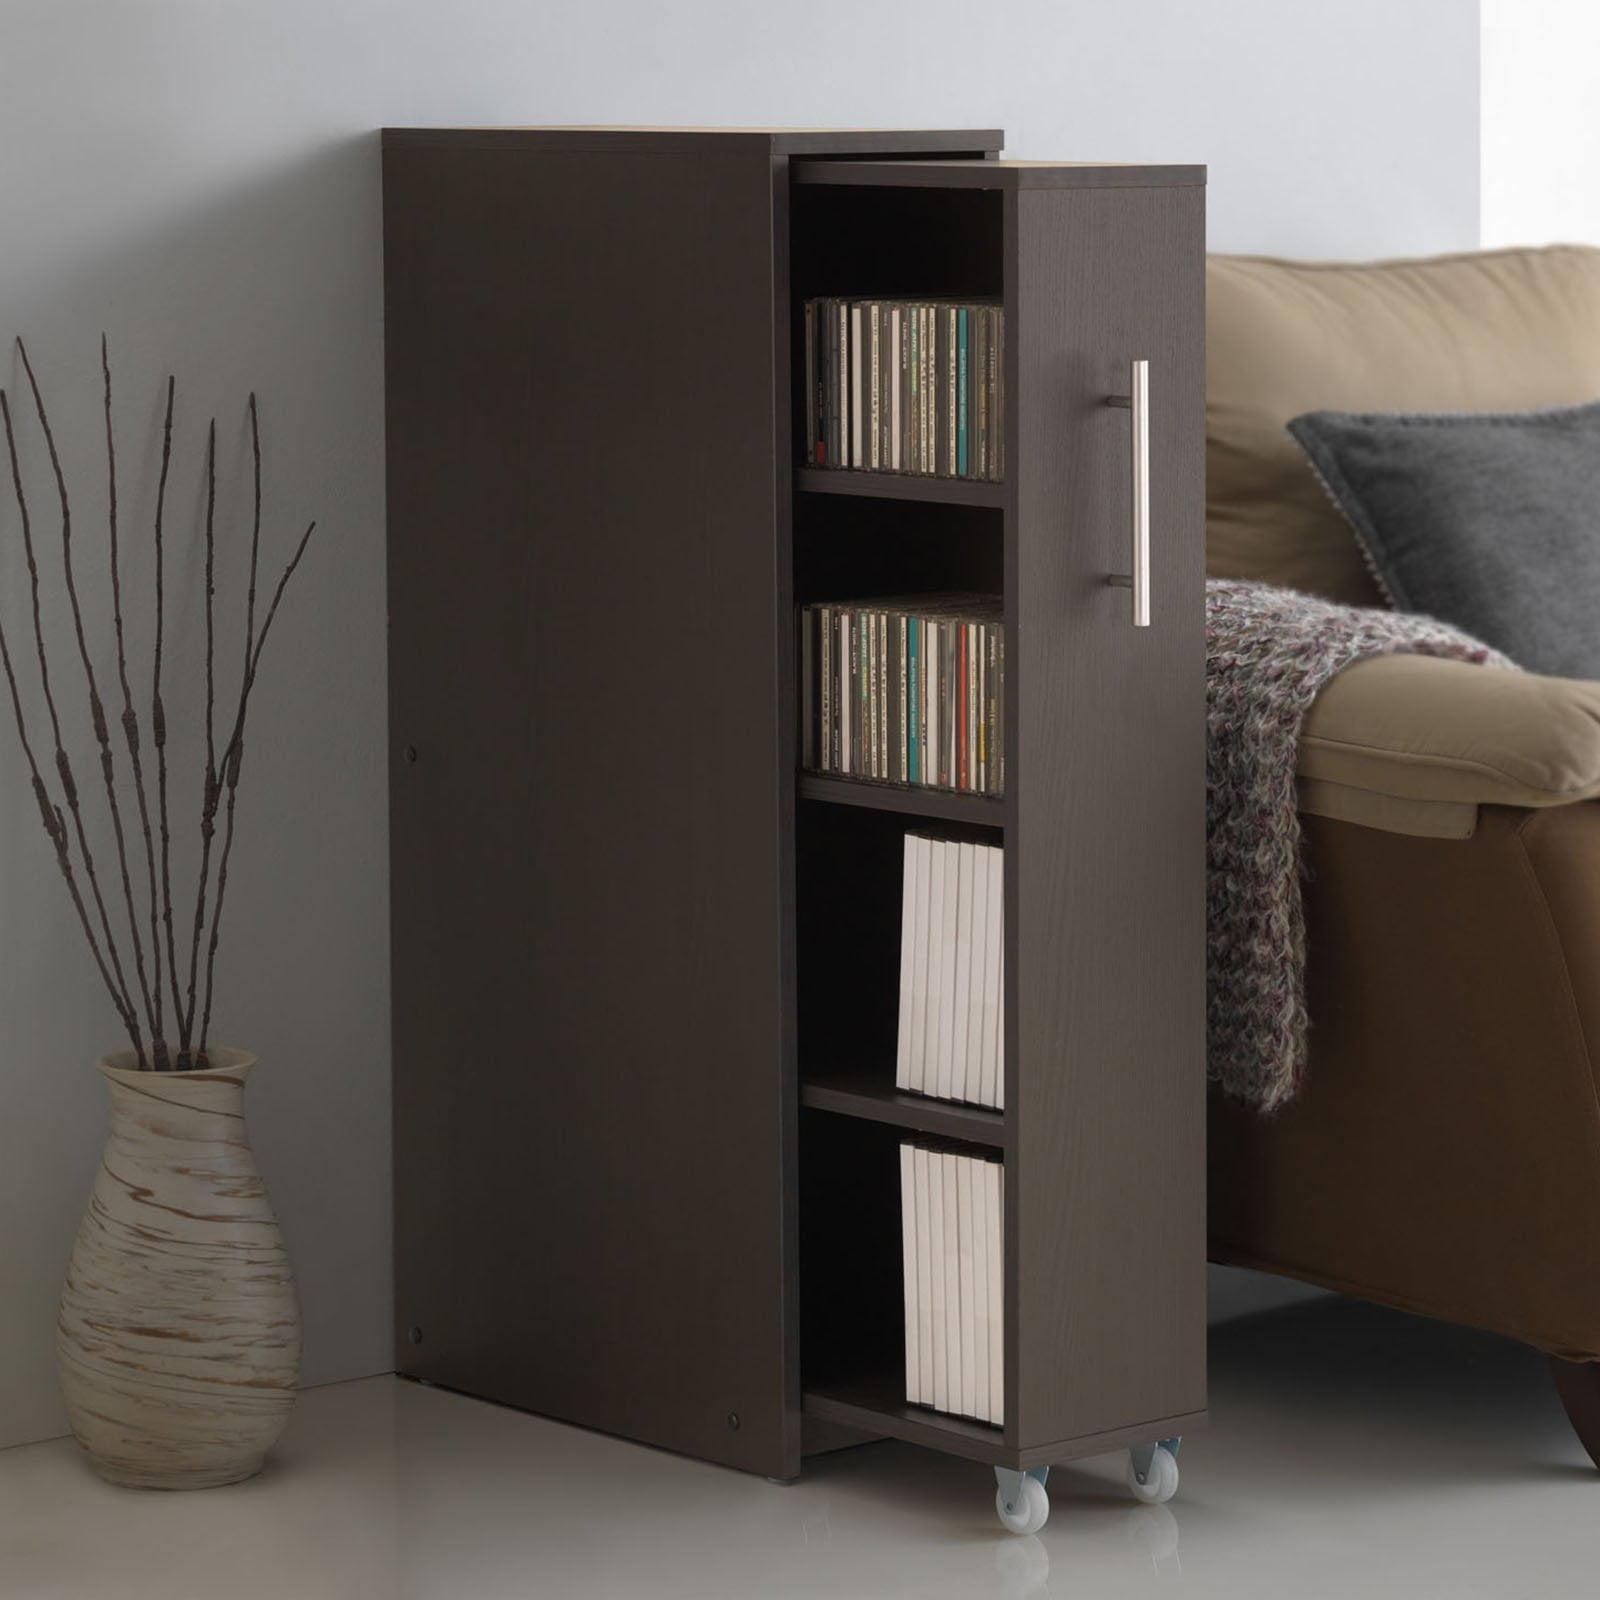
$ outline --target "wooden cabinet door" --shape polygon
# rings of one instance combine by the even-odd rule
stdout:
[[[1008,945],[1008,1101],[1014,1132],[1007,1173],[1009,1442],[1048,1461],[1050,1444],[1175,1420],[1205,1408],[1203,528],[1204,500],[1204,186],[1052,187],[1023,184],[1006,195],[1009,409],[1014,495],[1008,513],[1009,718]],[[1150,362],[1151,621],[1132,626],[1129,591],[1106,581],[1130,570],[1130,412],[1105,403],[1128,390],[1131,360]]]

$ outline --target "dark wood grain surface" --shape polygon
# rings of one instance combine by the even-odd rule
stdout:
[[[803,1448],[875,1431],[1011,1465],[1062,1459],[1191,1425],[1204,1411],[1202,446],[1203,194],[1192,169],[1024,168],[996,163],[997,132],[392,130],[384,137],[389,459],[397,1361],[406,1374],[773,1476],[793,1477]],[[794,606],[811,598],[1004,586],[1009,630],[1008,795],[999,802],[797,775]],[[911,291],[1006,295],[1009,473],[1004,486],[928,482],[929,498],[796,468],[795,339],[801,297],[858,290],[871,269]],[[1007,846],[1007,1113],[923,1108],[891,1087],[900,839],[919,820]],[[896,1149],[907,1128],[1002,1147],[1007,1165],[1007,1422],[1002,1431],[905,1407]],[[1108,573],[1127,570],[1128,412],[1104,406],[1137,355],[1152,361],[1155,626],[1136,632]]]
[[[792,156],[867,158],[887,156],[992,159],[1004,145],[1002,129],[864,129],[771,127],[575,126],[392,127],[382,130],[385,147],[399,149],[421,145],[492,149],[535,147],[547,153],[586,151],[609,154],[705,154],[713,145],[726,153],[738,147],[761,150],[786,162]]]
[[[1015,1469],[1059,1464],[1181,1434],[1204,1425],[1204,1413],[1144,1419],[1133,1425],[1026,1447],[1014,1446],[999,1428],[909,1404],[892,1381],[861,1380],[823,1385],[806,1391],[803,1404],[807,1418],[896,1438],[983,1463]]]
[[[796,487],[805,492],[963,505],[998,506],[1004,503],[1004,486],[993,482],[846,469],[813,468],[801,468],[796,474]]]
[[[999,159],[981,160],[944,159],[938,162],[887,158],[852,161],[798,159],[794,166],[794,181],[799,185],[860,186],[889,188],[984,189],[1095,189],[1099,188],[1201,186],[1205,184],[1205,166],[1098,163],[1073,163]]]
[[[1008,516],[1009,721],[1007,866],[1008,968],[1008,1439],[1024,1450],[1205,1408],[1204,1198],[1203,188],[1086,190],[1030,188],[1008,197],[1008,338],[1012,508]],[[1132,628],[1128,590],[1106,586],[1107,575],[1130,570],[1129,411],[1106,406],[1106,395],[1128,392],[1130,359],[1148,358],[1151,384],[1152,627]]]
[[[1009,1465],[1011,1453],[999,1428],[906,1403],[903,1383],[867,1380],[834,1384],[807,1390],[803,1401],[806,1413],[817,1418],[880,1433],[987,1464]]]
[[[786,1084],[781,820],[790,747],[773,620],[787,602],[775,557],[771,156],[763,142],[604,150],[550,148],[534,136],[505,141],[400,141],[387,151],[387,214],[397,1333],[401,1369],[436,1382],[776,1476],[796,1469],[800,1439],[787,1381],[795,1355],[784,1302]]]
[[[824,774],[804,772],[797,781],[800,798],[833,804],[897,812],[907,817],[971,823],[991,827],[1001,826],[1005,818],[1004,802],[1000,798],[924,787],[895,785]]]
[[[1002,1112],[981,1106],[943,1100],[897,1090],[876,1064],[856,1070],[808,1067],[801,1085],[801,1105],[942,1137],[1001,1147],[1005,1141],[1005,1118]]]

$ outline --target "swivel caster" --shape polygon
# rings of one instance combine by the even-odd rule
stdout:
[[[1041,1530],[1049,1516],[1049,1501],[1046,1486],[1049,1467],[1032,1468],[1023,1473],[997,1467],[995,1473],[997,1482],[996,1509],[1000,1522],[1008,1531],[1021,1535],[1033,1535]]]
[[[1163,1504],[1173,1498],[1179,1486],[1177,1455],[1181,1442],[1181,1437],[1173,1437],[1154,1444],[1137,1446],[1130,1451],[1127,1478],[1128,1485],[1135,1498],[1146,1504]]]

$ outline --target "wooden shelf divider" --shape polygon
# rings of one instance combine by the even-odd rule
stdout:
[[[795,488],[805,492],[861,496],[958,505],[1002,508],[1005,502],[1005,484],[986,480],[951,478],[839,468],[802,467],[796,467]]]
[[[820,1385],[803,1393],[802,1408],[806,1415],[921,1445],[988,1464],[1010,1465],[1015,1455],[1001,1429],[984,1423],[906,1403],[903,1396],[903,1375],[897,1373],[891,1379]]]
[[[801,1087],[801,1105],[814,1109],[900,1127],[913,1131],[1000,1148],[1004,1147],[1006,1130],[1005,1114],[997,1109],[905,1092],[857,1073],[805,1073]]]
[[[897,785],[802,771],[798,779],[798,794],[801,799],[901,813],[918,817],[999,827],[1004,826],[1005,801],[1000,797],[959,793],[946,790]]]

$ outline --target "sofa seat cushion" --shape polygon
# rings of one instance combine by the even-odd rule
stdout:
[[[1297,764],[1302,810],[1399,832],[1459,837],[1470,831],[1472,812],[1480,803],[1537,809],[1600,797],[1600,683],[1540,676],[1421,655],[1393,655],[1363,661],[1338,674],[1315,700],[1302,728]]]
[[[1600,250],[1555,246],[1372,264],[1322,264],[1217,255],[1208,261],[1207,360],[1208,570],[1212,576],[1261,579],[1348,603],[1380,603],[1348,523],[1328,500],[1285,424],[1307,411],[1389,412],[1516,411],[1576,404],[1600,398]]]

